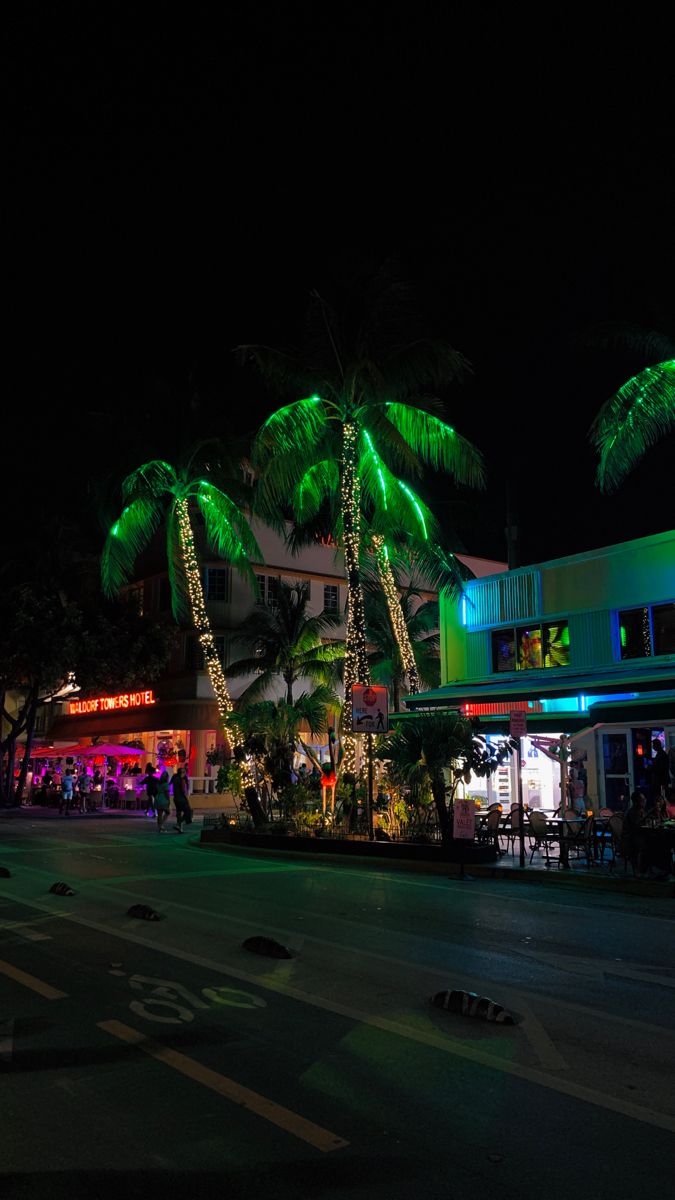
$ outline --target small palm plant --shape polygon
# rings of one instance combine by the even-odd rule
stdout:
[[[280,578],[274,606],[259,602],[239,626],[235,640],[249,647],[254,653],[229,663],[226,669],[229,677],[238,677],[256,674],[255,678],[238,699],[240,707],[261,699],[273,688],[277,679],[281,678],[286,686],[286,703],[292,706],[294,702],[294,685],[303,677],[317,684],[331,685],[336,679],[336,662],[345,656],[342,642],[324,642],[324,636],[342,624],[341,613],[324,611],[315,615],[309,614],[310,586],[308,582],[288,583]]]
[[[190,615],[201,646],[223,726],[227,729],[232,707],[226,680],[213,636],[205,602],[189,506],[195,505],[203,518],[206,542],[218,557],[230,563],[256,587],[250,559],[261,561],[261,552],[239,505],[211,481],[194,473],[191,460],[177,468],[159,459],[146,463],[126,477],[122,485],[125,507],[111,528],[104,545],[101,566],[103,590],[108,595],[115,595],[131,578],[136,561],[164,519],[166,523],[166,547],[174,617],[179,621]]]

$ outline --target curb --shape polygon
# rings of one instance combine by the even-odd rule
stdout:
[[[367,858],[351,857],[347,858],[326,852],[308,854],[298,850],[275,849],[220,843],[208,843],[200,840],[193,843],[208,851],[246,853],[255,857],[288,859],[297,862],[317,862],[330,865],[342,865],[383,872],[409,872],[441,876],[454,881],[463,878],[486,879],[511,883],[546,883],[565,888],[626,894],[644,898],[668,899],[675,897],[675,883],[661,883],[654,881],[602,876],[580,875],[560,870],[538,870],[528,867],[524,869],[478,864],[467,864],[463,874],[461,864],[408,859],[391,860],[376,856]]]

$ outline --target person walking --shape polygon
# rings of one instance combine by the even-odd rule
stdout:
[[[78,779],[78,786],[80,798],[80,812],[89,812],[93,811],[91,799],[92,785],[92,781],[87,772],[86,767],[84,767]]]
[[[59,807],[59,815],[70,816],[70,809],[73,801],[74,779],[73,773],[71,769],[67,768],[65,774],[62,778],[61,789],[61,801]]]
[[[192,810],[189,803],[189,785],[184,767],[178,767],[171,781],[171,785],[176,813],[176,820],[175,831],[182,834],[182,823],[189,825],[192,821]]]
[[[148,803],[146,809],[146,816],[150,815],[155,816],[156,803],[156,799],[158,788],[158,782],[155,776],[156,770],[152,763],[148,763],[146,767],[146,775],[142,782],[145,787]]]
[[[158,833],[165,832],[164,825],[165,820],[169,813],[170,809],[170,796],[169,777],[168,772],[164,769],[156,783],[157,790],[154,799],[156,809],[157,827]]]

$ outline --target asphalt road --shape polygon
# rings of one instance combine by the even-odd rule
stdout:
[[[670,902],[541,885],[379,872],[370,866],[324,865],[198,848],[197,837],[157,835],[151,822],[77,819],[47,822],[1,818],[0,861],[12,874],[0,882],[0,1192],[5,1200],[21,1197],[206,1197],[437,1198],[627,1197],[672,1191],[675,1140],[674,906]],[[431,1008],[428,996],[447,987],[472,989],[509,1007],[517,1025],[500,1027]],[[244,938],[268,934],[292,950],[289,961],[253,955],[242,948]],[[153,924],[126,915],[133,903],[148,903],[164,918]],[[73,897],[50,895],[51,883],[64,880],[76,891]]]

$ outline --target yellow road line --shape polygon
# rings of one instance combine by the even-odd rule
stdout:
[[[201,1064],[179,1052],[155,1043],[141,1032],[116,1020],[98,1022],[98,1027],[123,1041],[136,1046],[146,1053],[190,1078],[315,1147],[323,1152],[344,1148],[350,1143],[295,1113]]]
[[[0,973],[10,978],[50,1000],[65,998],[68,994],[55,988],[50,985],[0,959]]]

